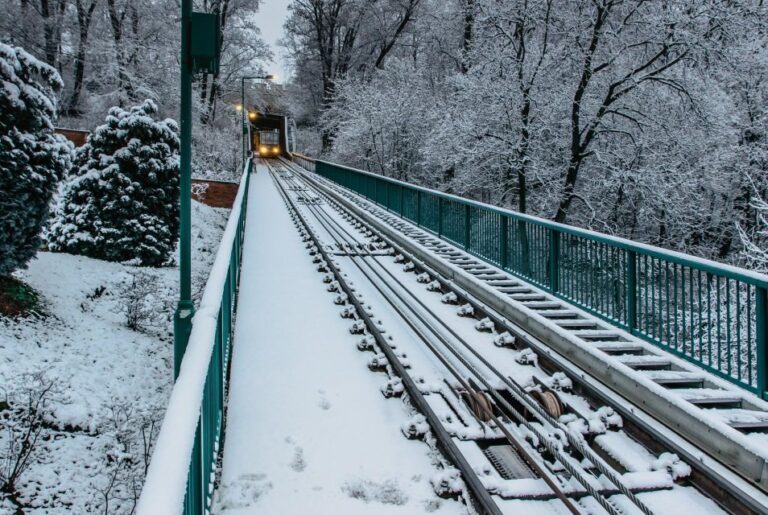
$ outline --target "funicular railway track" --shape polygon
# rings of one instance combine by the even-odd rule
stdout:
[[[406,261],[406,268],[416,268],[430,289],[446,294],[443,301],[461,300],[466,314],[481,314],[477,329],[502,328],[501,343],[517,338],[533,343],[525,331],[492,312],[406,251],[347,208],[322,185],[285,162],[269,162],[276,185],[302,232],[319,254],[319,263],[331,272],[330,285],[340,291],[337,301],[354,307],[345,313],[359,318],[376,346],[366,336],[363,347],[378,348],[407,392],[412,404],[425,416],[443,454],[459,469],[479,512],[500,514],[504,499],[558,499],[571,513],[657,513],[635,494],[664,490],[681,491],[691,485],[705,491],[715,490],[715,497],[723,509],[734,513],[758,513],[763,499],[729,493],[718,477],[710,477],[694,466],[694,474],[681,473],[678,482],[662,471],[649,481],[632,474],[591,440],[572,428],[594,423],[595,416],[619,409],[621,400],[595,391],[585,376],[570,369],[532,344],[542,363],[534,361],[533,388],[499,368],[446,319],[438,314],[384,263],[381,247],[391,248]],[[436,391],[418,383],[401,351],[386,335],[338,262],[338,256],[344,256],[392,308],[445,371],[444,389]],[[477,453],[468,450],[466,442],[475,440],[486,458],[506,481],[537,478],[547,486],[536,492],[519,493],[501,486],[478,474]],[[481,428],[482,438],[458,438],[455,429],[436,408],[446,405],[461,419],[473,418],[472,425]],[[632,439],[623,431],[613,433],[635,445],[646,442],[658,442],[653,433],[632,420]],[[665,451],[688,457],[692,453],[667,442],[662,446],[647,445],[647,455],[656,456]],[[578,394],[558,391],[557,384],[567,377],[575,379]],[[688,468],[668,454],[667,465],[680,471]]]

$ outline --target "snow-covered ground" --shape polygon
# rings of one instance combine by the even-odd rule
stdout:
[[[341,514],[426,513],[464,513],[467,507],[455,501],[440,499],[434,493],[429,480],[438,473],[435,462],[440,460],[423,442],[406,440],[399,429],[412,415],[411,409],[400,400],[385,399],[379,391],[387,377],[368,371],[367,364],[370,356],[355,349],[359,338],[349,335],[350,321],[340,318],[339,311],[306,250],[265,168],[259,166],[251,187],[233,359],[227,428],[221,485],[215,502],[215,512],[225,514],[277,513],[284,514],[330,513]]]
[[[17,485],[19,503],[27,514],[89,513],[130,514],[141,487],[152,441],[156,435],[172,384],[172,346],[171,319],[177,294],[178,269],[174,267],[151,269],[111,263],[73,255],[42,252],[18,276],[40,293],[45,313],[43,317],[14,320],[0,318],[0,395],[18,406],[28,401],[30,393],[37,398],[45,390],[42,429],[28,469],[21,476]],[[226,222],[228,210],[214,209],[195,202],[193,206],[193,281],[195,293],[202,289]],[[9,437],[5,432],[0,437],[0,464],[7,465]],[[15,513],[13,503],[0,500],[0,513]],[[137,322],[135,330],[127,326],[129,310]]]

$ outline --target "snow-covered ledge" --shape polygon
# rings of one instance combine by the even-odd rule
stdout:
[[[231,255],[234,250],[250,166],[245,166],[237,195],[199,306],[193,319],[193,324],[187,348],[181,364],[179,375],[174,386],[150,463],[142,492],[137,507],[137,515],[170,515],[182,513],[186,491],[191,458],[204,395],[205,382],[214,346],[220,308],[230,264]]]

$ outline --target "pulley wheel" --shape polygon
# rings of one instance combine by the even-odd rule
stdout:
[[[490,400],[487,394],[481,391],[475,391],[470,393],[469,394],[469,401],[470,407],[478,419],[484,422],[491,420],[491,416],[493,412],[493,408]]]
[[[536,392],[535,396],[544,409],[554,418],[558,418],[564,413],[564,408],[558,396],[554,392],[548,391],[544,391],[542,392]]]

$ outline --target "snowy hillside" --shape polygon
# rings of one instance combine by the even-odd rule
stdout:
[[[14,513],[19,506],[27,513],[130,513],[140,490],[153,439],[158,431],[172,383],[172,315],[177,294],[178,268],[140,268],[72,255],[40,252],[26,271],[16,274],[40,294],[45,315],[16,321],[0,318],[0,383],[8,389],[1,392],[0,403],[20,427],[32,426],[31,434],[18,430],[15,442],[6,434],[0,435],[0,464],[8,470],[18,464],[25,433],[34,445],[27,469],[19,476],[16,507],[10,500],[0,505],[0,513]],[[193,292],[201,292],[225,224],[228,211],[193,203]]]

